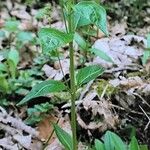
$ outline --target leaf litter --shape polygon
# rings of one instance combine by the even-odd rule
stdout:
[[[100,78],[96,79],[96,81],[92,81],[89,85],[83,87],[79,92],[78,101],[76,102],[77,108],[77,119],[80,132],[81,130],[79,137],[83,142],[87,140],[91,141],[95,138],[100,138],[108,129],[113,130],[119,134],[124,136],[125,140],[127,140],[129,136],[128,131],[132,131],[132,126],[135,126],[138,138],[142,143],[149,144],[150,142],[150,133],[149,118],[150,114],[149,109],[150,86],[149,73],[150,70],[148,62],[145,66],[141,66],[141,61],[139,61],[143,55],[145,47],[147,47],[146,40],[143,36],[133,35],[125,35],[128,27],[126,22],[121,22],[121,24],[117,24],[111,28],[111,37],[107,38],[102,38],[95,41],[93,47],[106,53],[113,61],[113,63],[105,61],[97,56],[93,57],[93,60],[89,59],[85,65],[96,64],[101,65],[106,68],[105,74]],[[37,126],[39,129],[35,129],[25,125],[19,117],[15,117],[6,113],[5,109],[0,109],[5,111],[0,113],[0,124],[1,130],[6,131],[5,137],[0,139],[0,145],[7,149],[17,150],[18,148],[35,149],[40,149],[42,146],[42,139],[46,140],[49,134],[47,131],[52,132],[52,128],[49,124],[48,120],[53,121],[53,118],[43,119]],[[26,11],[26,6],[19,3],[7,0],[1,11],[0,28],[4,27],[6,19],[11,18],[10,14],[13,16],[18,18],[21,22],[18,29],[25,31],[36,31],[40,28],[48,25],[49,21],[45,18],[39,21],[34,17],[39,11],[33,8],[32,7],[31,12]],[[58,60],[53,64],[45,63],[41,69],[44,73],[46,79],[50,79],[61,80],[69,74],[69,56],[64,47],[62,51],[66,56],[60,60],[62,66],[61,67]],[[64,30],[64,25],[61,20],[57,5],[52,7],[51,26]],[[60,144],[54,136],[52,143],[46,147],[47,149],[62,150]],[[60,104],[60,113],[68,114],[70,107],[70,102]],[[98,84],[102,78],[107,82],[106,86],[99,87]],[[110,88],[109,84],[115,89],[111,94],[107,94],[107,88]],[[64,128],[70,128],[69,122],[60,125]],[[77,60],[79,60],[80,52],[76,51]],[[2,49],[4,40],[0,41],[0,48]],[[76,60],[76,66],[80,67],[80,62]],[[35,48],[28,46],[29,49],[35,50]],[[25,66],[31,65],[29,61]],[[82,149],[86,148],[80,143]],[[40,138],[38,135],[38,130],[40,131]],[[52,99],[56,96],[51,96],[50,99]],[[104,37],[100,33],[99,37]],[[143,32],[140,28],[139,33]],[[23,135],[25,131],[27,135]],[[64,74],[61,73],[63,69]]]

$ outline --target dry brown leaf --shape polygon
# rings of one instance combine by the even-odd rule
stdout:
[[[14,140],[15,140],[23,146],[24,148],[29,149],[31,145],[31,135],[25,136],[17,134],[13,136]]]
[[[31,16],[24,10],[13,10],[15,11],[11,11],[11,15],[21,19],[30,20],[31,20]]]
[[[100,132],[104,132],[105,130],[113,128],[114,130],[119,121],[118,120],[118,116],[113,114],[113,113],[109,104],[106,100],[99,101],[95,101],[94,99],[97,95],[97,93],[93,91],[92,91],[88,93],[83,100],[82,105],[83,103],[83,108],[85,109],[85,115],[87,111],[87,114],[91,113],[91,122],[88,117],[88,121],[90,121],[90,123],[87,123],[84,121],[85,117],[84,116],[84,114],[80,114],[80,107],[77,109],[79,109],[77,117],[77,120],[80,126],[85,129],[88,130],[92,130],[99,129]],[[93,121],[92,117],[93,118],[96,118],[97,115],[100,116],[101,119],[98,121]],[[83,120],[82,116],[84,118]]]
[[[131,66],[134,62],[137,66],[138,58],[142,56],[144,51],[143,51],[146,46],[146,39],[143,38],[143,37],[132,35],[126,35],[126,36],[111,38],[105,38],[98,40],[94,43],[93,47],[101,50],[107,54],[113,61],[117,66]],[[94,64],[100,64],[107,68],[111,67],[112,65],[112,63],[106,61],[98,57],[95,57],[93,61]],[[136,44],[137,43],[139,44]]]
[[[127,25],[125,21],[123,23],[123,21],[120,23],[116,23],[115,26],[114,25],[111,29],[111,35],[114,36],[119,36],[117,35],[122,36],[126,34]]]
[[[42,141],[46,141],[51,133],[53,132],[53,127],[51,123],[52,121],[52,123],[56,123],[58,119],[58,118],[55,117],[50,115],[51,116],[49,116],[45,118],[37,125],[37,129],[39,132],[39,137]],[[55,135],[53,135],[52,139],[56,138],[55,137]],[[50,142],[51,143],[53,140],[50,141]]]

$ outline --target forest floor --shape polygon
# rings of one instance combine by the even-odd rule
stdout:
[[[69,81],[69,54],[67,46],[60,49],[61,63],[64,74],[62,74],[59,62],[54,53],[50,58],[42,54],[37,35],[38,30],[42,27],[52,27],[63,30],[65,27],[61,17],[60,9],[59,5],[52,1],[48,2],[31,3],[18,0],[1,0],[0,5],[0,96],[0,148],[13,150],[24,149],[41,150],[45,142],[47,144],[45,149],[50,150],[63,150],[54,134],[50,140],[48,139],[53,131],[53,128],[50,122],[57,122],[65,130],[70,133],[71,129],[69,120],[70,112],[70,97],[68,92],[57,93],[44,97],[36,98],[23,107],[17,107],[16,105],[30,90],[36,84],[47,79],[64,80],[64,76]],[[81,50],[75,45],[75,60],[76,68],[79,69],[83,66],[87,66],[91,64],[97,64],[102,66],[106,69],[105,73],[81,88],[77,92],[77,99],[76,103],[77,107],[78,138],[82,143],[79,144],[81,150],[85,149],[84,143],[92,143],[95,138],[100,139],[107,130],[115,131],[124,141],[129,141],[131,136],[135,134],[140,144],[150,145],[150,59],[143,63],[144,59],[143,55],[150,44],[150,37],[147,41],[147,36],[150,31],[150,4],[148,0],[144,3],[134,4],[133,0],[126,4],[123,0],[110,2],[103,1],[103,5],[107,8],[108,16],[108,27],[110,36],[106,37],[101,32],[96,36],[91,36],[92,46],[103,51],[112,58],[113,63],[108,62],[95,55],[91,55],[87,52]],[[14,49],[18,51],[12,59],[11,55],[11,50],[15,50]],[[10,59],[16,62],[16,68],[10,64]]]

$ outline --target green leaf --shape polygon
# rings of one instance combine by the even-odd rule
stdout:
[[[5,29],[11,32],[14,32],[18,30],[19,22],[20,21],[13,20],[9,20],[5,22]]]
[[[15,78],[16,76],[16,66],[14,62],[10,59],[8,59],[7,62],[9,70],[10,73],[12,78]]]
[[[147,39],[147,47],[144,52],[142,59],[142,64],[145,65],[146,64],[148,59],[150,59],[150,34],[148,34]]]
[[[82,48],[80,49],[86,50],[88,46],[87,45],[86,41],[76,32],[74,36],[75,43],[76,42],[79,46],[80,47]]]
[[[45,113],[49,113],[53,110],[54,106],[53,104],[47,102],[45,103],[34,105],[34,107],[32,108],[28,108],[27,111],[28,117],[25,121],[27,124],[32,125],[39,122],[39,120],[40,122],[42,118],[43,120],[43,117],[47,114]]]
[[[22,43],[28,42],[33,40],[33,36],[31,32],[27,32],[21,31],[23,32],[19,32],[17,35],[17,37],[18,41],[24,42]]]
[[[112,61],[111,57],[109,57],[106,53],[101,50],[95,48],[91,48],[90,51],[92,52],[97,56],[98,56],[104,60],[109,62],[113,63],[113,59]]]
[[[148,34],[147,37],[147,48],[150,48],[150,34]]]
[[[6,79],[3,75],[0,75],[0,91],[6,93],[9,91],[9,85]]]
[[[24,105],[22,104],[26,103],[32,99],[35,98],[42,96],[45,96],[50,93],[54,92],[58,92],[62,91],[66,89],[66,87],[62,82],[53,80],[46,80],[48,81],[44,81],[34,86],[30,92],[16,105],[20,106],[18,105]]]
[[[129,148],[131,150],[140,150],[137,140],[135,137],[136,136],[133,136],[130,143]]]
[[[77,27],[93,24],[97,26],[98,28],[104,32],[104,34],[108,35],[107,26],[106,12],[104,8],[95,2],[93,1],[83,1],[81,2],[80,2],[74,6],[74,14],[75,28]]]
[[[76,76],[77,86],[81,86],[81,85],[86,83],[90,81],[95,79],[96,78],[100,75],[103,74],[104,70],[104,68],[97,65],[93,65],[91,66],[90,66],[83,68],[79,70]]]
[[[112,132],[108,131],[107,131],[104,137],[104,145],[106,150],[115,150],[113,149],[120,150],[126,150],[126,146],[123,142],[119,136]]]
[[[14,63],[15,67],[16,67],[19,62],[19,54],[17,50],[13,49],[12,48],[8,54],[8,58],[7,59],[12,61]]]
[[[19,54],[17,50],[13,49],[12,48],[8,54],[7,61],[9,67],[9,71],[10,71],[12,77],[15,78],[16,76],[16,71],[17,65],[19,62]]]
[[[72,41],[73,40],[73,36],[72,34],[68,34],[52,28],[42,28],[39,32],[38,34],[39,36],[42,47],[44,53],[48,53],[53,50],[55,50],[60,47],[63,46],[68,43]]]
[[[57,124],[53,124],[55,132],[58,138],[61,143],[65,148],[65,150],[73,150],[73,147],[72,138],[67,132],[60,128]]]
[[[95,142],[95,146],[96,150],[105,150],[104,147],[104,145],[100,140],[96,139]]]
[[[48,5],[43,8],[38,10],[38,12],[35,16],[36,19],[43,19],[44,16],[49,15],[50,15],[51,7],[52,6]]]

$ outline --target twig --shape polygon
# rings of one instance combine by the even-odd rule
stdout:
[[[139,105],[140,108],[145,115],[148,119],[149,120],[147,124],[148,125],[146,125],[144,130],[148,130],[147,129],[150,123],[150,118],[141,106]]]
[[[137,93],[134,92],[133,94],[136,96],[137,96],[148,106],[149,106],[150,109],[150,104],[148,104],[148,102]]]
[[[133,67],[126,66],[125,67],[121,67],[110,69],[105,71],[105,73],[109,73],[121,71],[126,70],[134,70],[135,71],[140,69],[137,67],[131,66]]]

